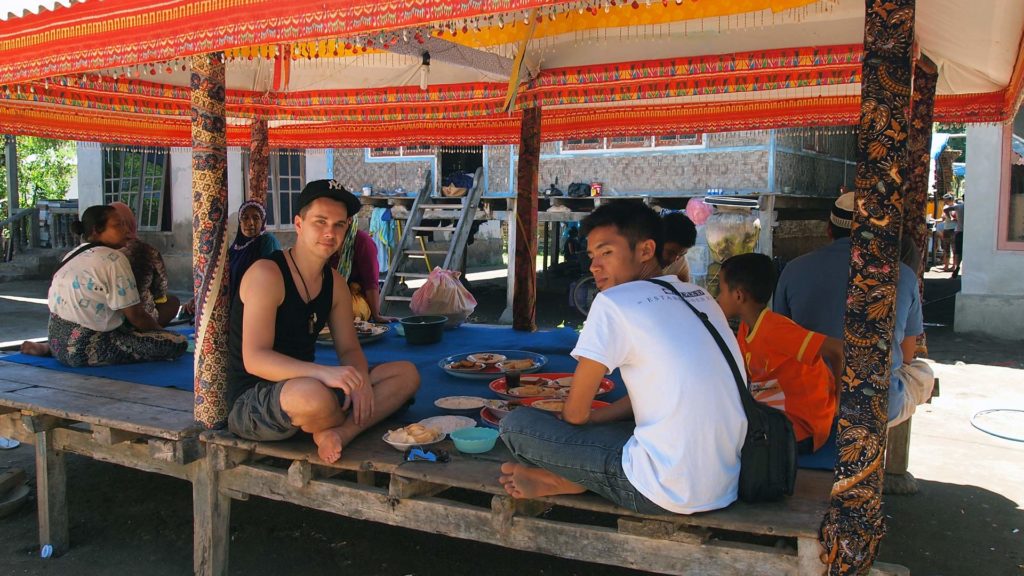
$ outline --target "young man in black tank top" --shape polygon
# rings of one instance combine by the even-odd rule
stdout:
[[[350,292],[344,279],[326,263],[339,246],[360,205],[359,200],[332,179],[309,182],[298,197],[294,222],[296,237],[295,247],[254,263],[244,276],[232,310],[228,383],[230,403],[229,428],[234,434],[253,440],[282,440],[300,430],[312,434],[322,460],[330,463],[339,459],[343,449],[356,435],[399,409],[414,395],[419,385],[419,375],[413,364],[404,361],[381,364],[370,371],[354,328]],[[329,325],[341,366],[329,366],[312,363],[316,337],[325,324]]]

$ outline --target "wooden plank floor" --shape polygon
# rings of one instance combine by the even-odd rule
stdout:
[[[85,376],[22,365],[0,360],[0,406],[35,413],[44,414],[169,440],[176,440],[197,435],[198,431],[193,414],[193,394],[181,390],[142,385],[99,377]]]

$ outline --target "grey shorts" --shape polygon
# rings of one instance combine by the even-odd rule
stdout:
[[[289,438],[299,431],[299,428],[293,425],[290,418],[281,407],[280,397],[284,382],[260,381],[237,397],[233,404],[228,417],[228,430],[241,438],[256,441],[277,441]],[[338,389],[333,389],[340,406],[344,405],[345,393]]]

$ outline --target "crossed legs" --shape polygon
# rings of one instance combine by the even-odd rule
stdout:
[[[370,382],[374,396],[374,412],[369,420],[358,426],[348,412],[343,410],[334,392],[319,381],[311,378],[298,378],[286,381],[280,395],[281,407],[294,426],[312,435],[321,459],[331,464],[340,458],[343,448],[360,433],[379,422],[396,411],[415,394],[419,386],[419,376],[414,365],[408,362],[402,361],[382,364],[370,371]]]

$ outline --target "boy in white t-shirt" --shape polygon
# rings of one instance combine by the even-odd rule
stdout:
[[[579,361],[561,418],[533,409],[519,409],[501,421],[501,437],[518,461],[502,464],[500,481],[512,497],[527,498],[593,491],[624,507],[642,513],[692,513],[723,508],[736,499],[741,450],[746,430],[746,421],[732,373],[714,339],[693,312],[670,290],[645,280],[662,274],[657,257],[661,250],[662,229],[658,214],[640,202],[616,201],[598,207],[580,226],[592,261],[590,269],[600,290],[572,355]],[[694,307],[705,313],[724,338],[738,366],[742,361],[738,346],[721,310],[706,290],[663,275]],[[608,407],[591,411],[591,405],[603,376],[618,368],[629,394]]]

